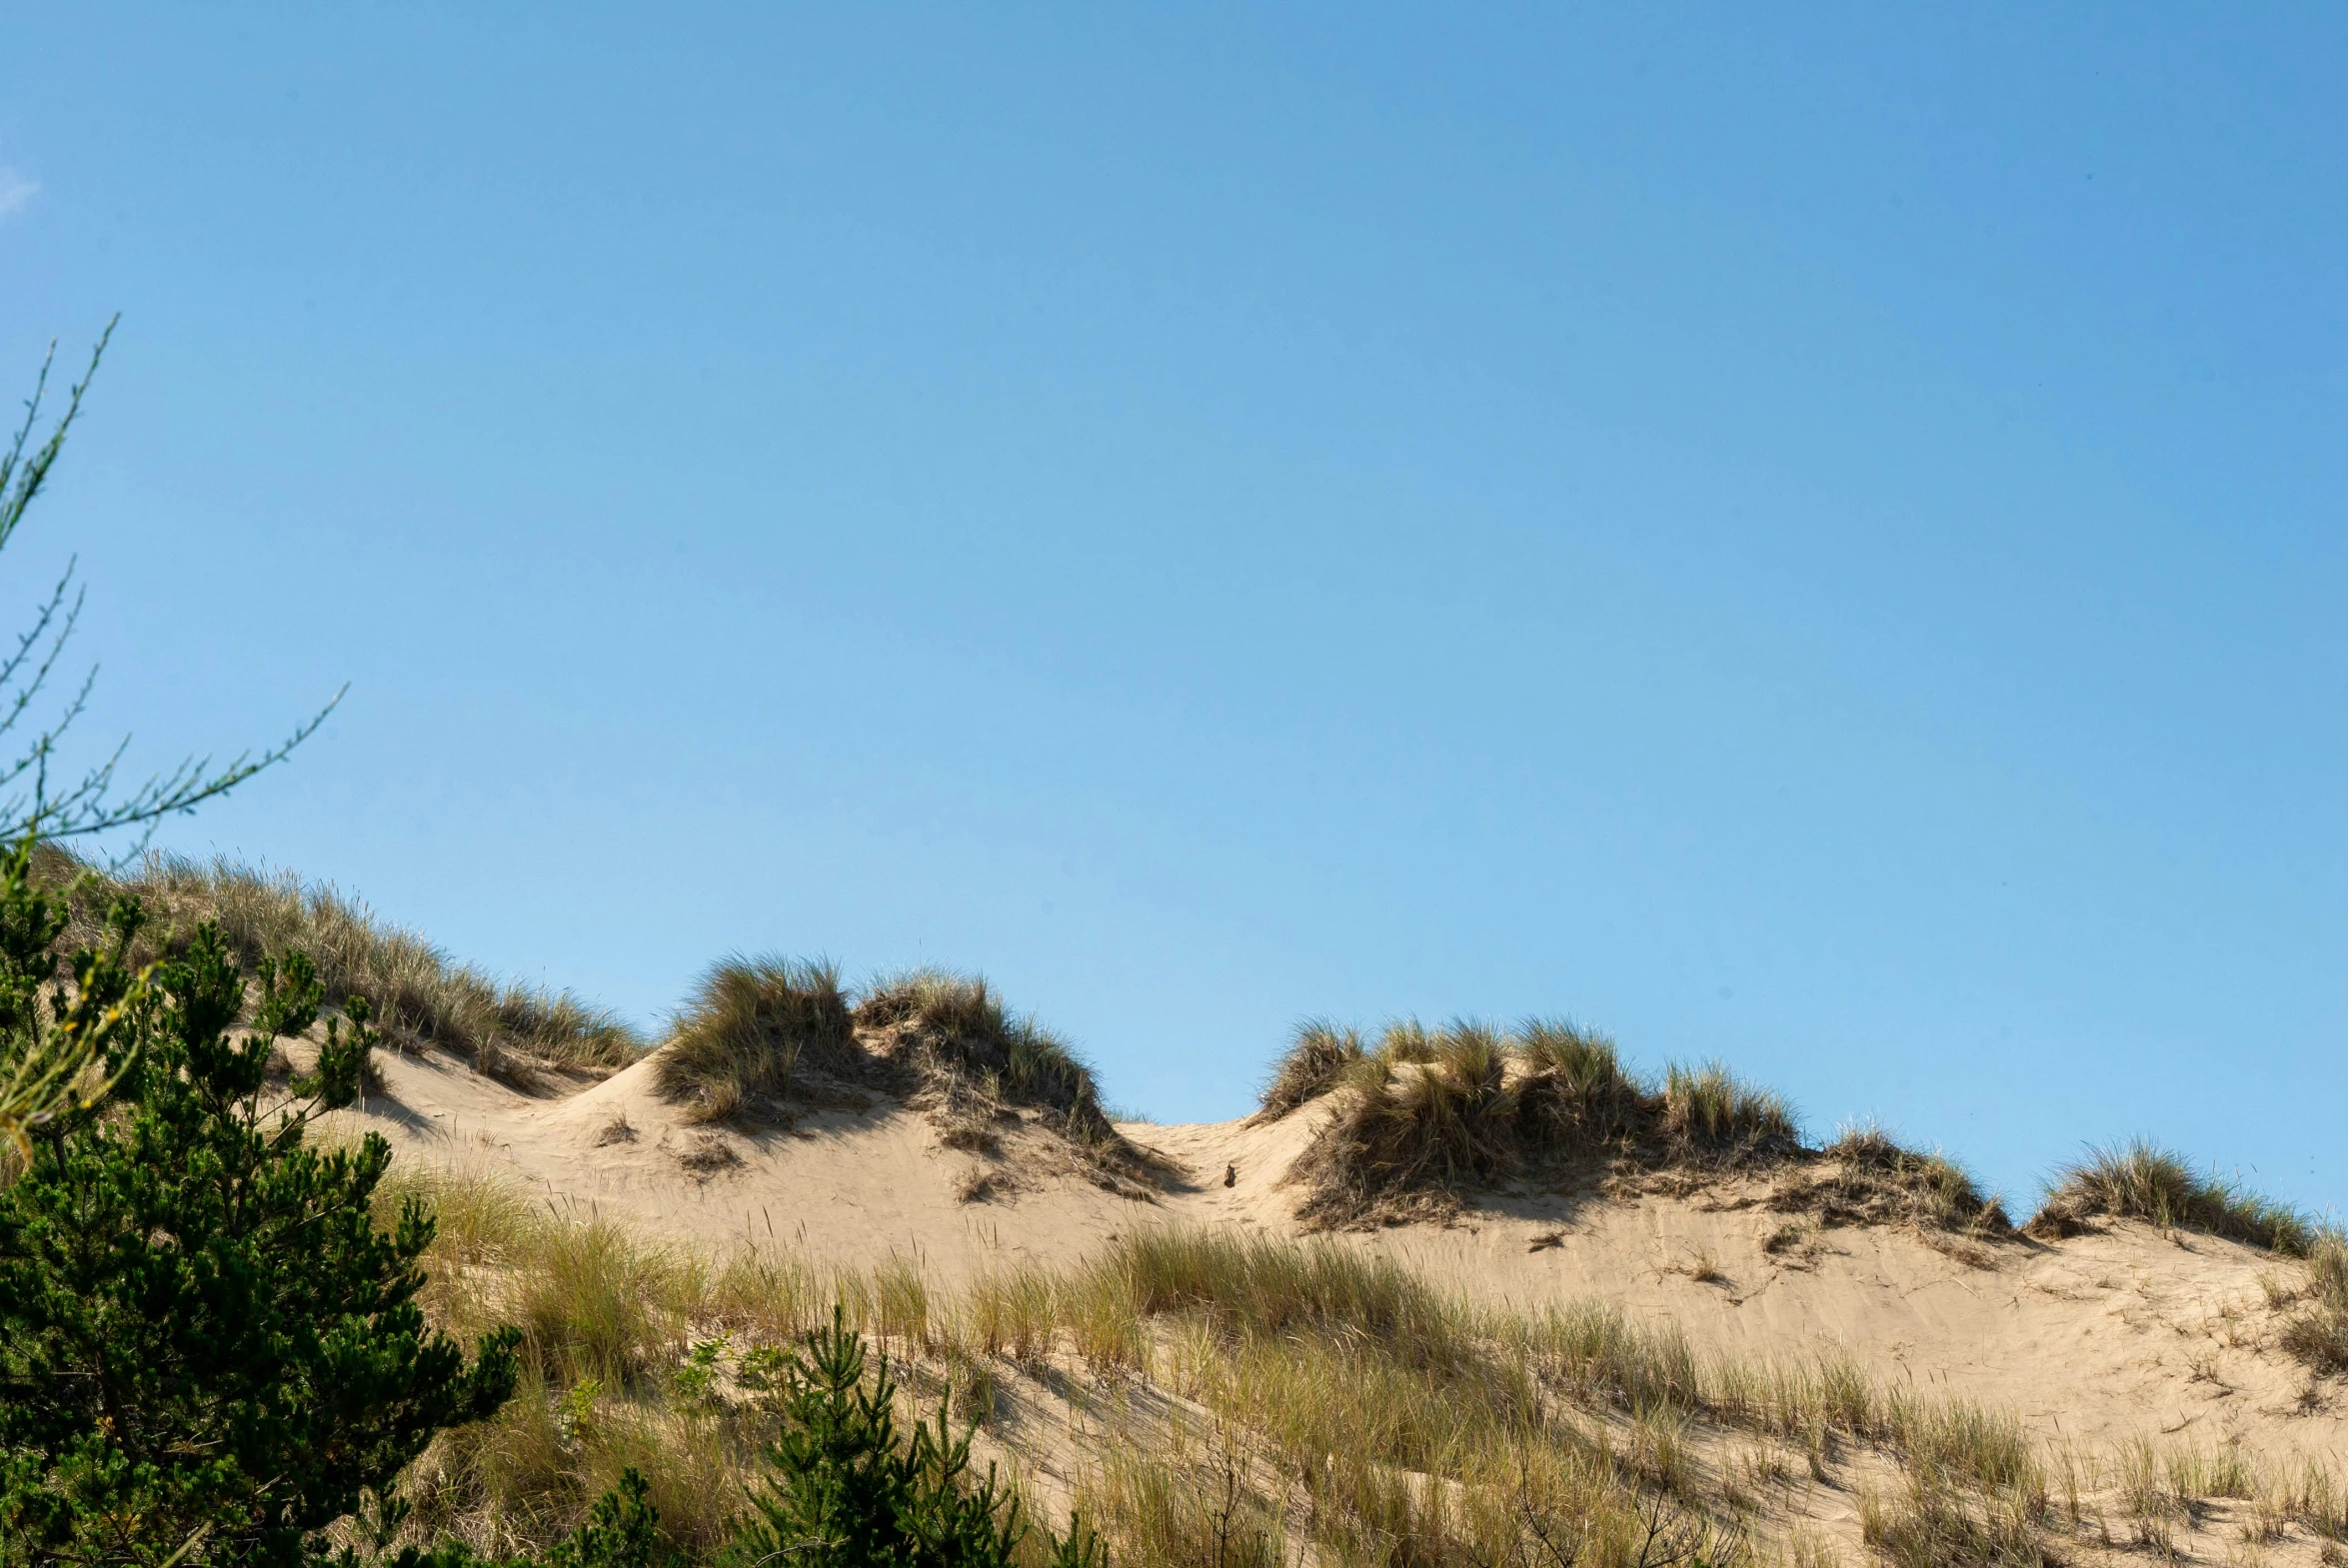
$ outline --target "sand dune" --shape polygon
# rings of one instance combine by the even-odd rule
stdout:
[[[1474,1298],[1532,1308],[1587,1297],[1617,1303],[1644,1321],[1677,1323],[1700,1350],[1763,1360],[1845,1352],[1883,1377],[2014,1410],[2038,1437],[2106,1444],[2133,1437],[2244,1444],[2276,1459],[2300,1454],[2335,1466],[2348,1451],[2348,1411],[2273,1341],[2280,1318],[2261,1279],[2288,1281],[2302,1266],[2220,1238],[2122,1221],[2064,1241],[2009,1240],[1954,1250],[1900,1226],[1819,1227],[1770,1210],[1759,1178],[1726,1176],[1683,1189],[1610,1196],[1602,1187],[1513,1189],[1488,1195],[1450,1220],[1337,1234],[1340,1244],[1388,1254]],[[1297,1189],[1285,1178],[1321,1113],[1309,1107],[1271,1124],[1124,1125],[1134,1142],[1167,1156],[1178,1173],[1148,1201],[1107,1191],[1034,1120],[1005,1121],[995,1158],[949,1148],[924,1116],[878,1093],[867,1107],[813,1110],[787,1128],[698,1127],[653,1090],[654,1060],[540,1095],[515,1091],[439,1054],[384,1055],[384,1092],[346,1115],[385,1134],[407,1158],[496,1169],[529,1186],[560,1212],[622,1220],[652,1235],[709,1249],[788,1243],[820,1259],[871,1263],[898,1252],[952,1283],[1003,1259],[1067,1262],[1131,1227],[1186,1223],[1295,1234]]]

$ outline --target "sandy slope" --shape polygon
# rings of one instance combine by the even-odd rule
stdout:
[[[1529,1306],[1594,1296],[1681,1326],[1699,1348],[1746,1357],[1802,1357],[1839,1347],[1881,1374],[2014,1409],[2042,1436],[2105,1443],[2137,1435],[2211,1443],[2237,1438],[2269,1456],[2348,1460],[2348,1390],[2316,1382],[2271,1344],[2277,1321],[2259,1277],[2296,1268],[2230,1242],[2128,1224],[2060,1243],[2003,1243],[1987,1268],[1946,1255],[1899,1228],[1832,1228],[1764,1249],[1786,1218],[1760,1207],[1756,1187],[1727,1182],[1691,1195],[1612,1199],[1595,1194],[1523,1191],[1495,1196],[1450,1226],[1410,1225],[1341,1240],[1395,1256],[1475,1297]],[[1001,1161],[945,1149],[928,1121],[884,1099],[865,1111],[823,1111],[794,1128],[749,1133],[692,1127],[652,1092],[650,1061],[568,1094],[523,1095],[442,1056],[385,1057],[386,1093],[349,1114],[414,1157],[506,1168],[564,1211],[609,1216],[702,1247],[791,1242],[820,1258],[872,1263],[894,1251],[917,1256],[944,1281],[1003,1259],[1068,1260],[1127,1227],[1182,1221],[1292,1234],[1294,1191],[1280,1179],[1313,1130],[1309,1108],[1272,1125],[1127,1126],[1128,1135],[1173,1157],[1189,1174],[1154,1202],[1119,1197],[1088,1180],[1041,1130],[1007,1125]],[[993,1171],[997,1189],[974,1202],[957,1195],[972,1173]]]

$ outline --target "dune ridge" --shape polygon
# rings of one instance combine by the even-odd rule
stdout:
[[[1633,1075],[1602,1036],[1564,1024],[1391,1030],[1374,1044],[1321,1024],[1300,1031],[1253,1115],[1196,1126],[1111,1120],[1081,1056],[975,981],[929,972],[850,994],[818,967],[738,958],[718,965],[657,1047],[532,1052],[400,1030],[337,1135],[380,1132],[444,1217],[436,1309],[455,1324],[523,1311],[539,1379],[494,1430],[434,1450],[440,1515],[492,1550],[537,1540],[629,1454],[651,1466],[687,1533],[751,1459],[757,1405],[726,1369],[806,1328],[834,1298],[911,1369],[914,1396],[975,1404],[985,1446],[1047,1512],[1087,1506],[1144,1560],[1228,1562],[1228,1529],[1207,1553],[1196,1533],[1215,1505],[1255,1533],[1243,1561],[1371,1560],[1406,1536],[1424,1561],[1484,1562],[1509,1509],[1564,1508],[1607,1521],[1597,1560],[1632,1562],[1657,1543],[1714,1561],[2028,1562],[2146,1552],[2171,1560],[2338,1562],[2348,1529],[2337,1236],[2145,1146],[2098,1154],[2019,1227],[1950,1161],[1861,1128],[1810,1148],[1779,1102],[1714,1065]],[[1251,1293],[1303,1274],[1408,1293],[1448,1340],[1344,1315],[1248,1328]],[[333,921],[347,975],[377,975],[361,916],[279,879],[253,935],[300,941],[305,918]],[[1370,1423],[1341,1487],[1305,1429],[1311,1421]],[[1144,1287],[1183,1255],[1222,1282],[1166,1297]],[[177,914],[203,918],[205,872],[180,864],[167,882]],[[497,991],[408,937],[466,997]]]

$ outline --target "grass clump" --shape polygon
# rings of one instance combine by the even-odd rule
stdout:
[[[1532,1018],[1518,1028],[1515,1041],[1527,1068],[1519,1096],[1527,1136],[1542,1146],[1554,1148],[1593,1148],[1618,1139],[1633,1126],[1644,1103],[1640,1085],[1623,1068],[1615,1041],[1601,1032],[1569,1021]]]
[[[37,850],[36,872],[52,886],[83,885],[72,898],[75,941],[95,938],[108,901],[124,892],[138,896],[152,920],[142,959],[179,952],[200,923],[215,924],[236,958],[250,966],[294,948],[310,954],[328,998],[365,997],[387,1042],[402,1048],[437,1047],[467,1058],[478,1069],[518,1087],[531,1087],[547,1069],[600,1072],[620,1068],[640,1057],[645,1046],[636,1031],[610,1011],[587,1004],[571,993],[500,981],[459,962],[415,931],[388,922],[329,884],[305,881],[292,871],[267,871],[220,857],[208,861],[152,852],[127,871],[109,875],[57,845]]]
[[[869,1106],[868,1090],[891,1094],[928,1113],[949,1147],[993,1158],[1004,1154],[1001,1127],[1033,1119],[1064,1140],[1082,1168],[1107,1184],[1154,1184],[1165,1174],[1152,1157],[1125,1138],[1105,1109],[1092,1068],[1069,1042],[1029,1017],[1010,1012],[984,978],[926,968],[882,978],[858,996],[842,986],[837,967],[827,961],[735,956],[714,965],[676,1019],[674,1039],[658,1057],[658,1088],[705,1122],[756,1114],[790,1115],[801,1105]],[[970,1179],[968,1197],[981,1196],[998,1179],[991,1173]]]
[[[459,1334],[510,1321],[519,1327],[521,1373],[514,1398],[488,1421],[442,1434],[402,1480],[418,1539],[455,1539],[492,1558],[541,1554],[586,1519],[594,1500],[633,1468],[646,1475],[665,1538],[696,1562],[713,1559],[733,1536],[741,1486],[771,1425],[760,1411],[697,1397],[693,1382],[697,1326],[739,1323],[780,1340],[809,1326],[816,1295],[797,1269],[746,1256],[718,1270],[688,1252],[646,1245],[635,1232],[607,1222],[573,1220],[530,1202],[526,1192],[501,1175],[481,1171],[410,1169],[378,1201],[378,1226],[397,1223],[398,1206],[414,1195],[439,1216],[424,1304],[433,1322]]]
[[[657,1065],[660,1092],[688,1104],[696,1120],[720,1120],[788,1092],[802,1064],[836,1073],[854,1071],[860,1063],[850,1003],[835,966],[825,961],[734,955],[711,966],[675,1020],[673,1038]]]
[[[1320,1134],[1303,1167],[1318,1177],[1319,1193],[1306,1209],[1333,1215],[1378,1198],[1397,1199],[1417,1191],[1450,1193],[1491,1182],[1517,1165],[1516,1096],[1509,1083],[1507,1049],[1497,1035],[1475,1024],[1460,1024],[1430,1033],[1410,1022],[1389,1028],[1379,1046],[1343,1070],[1336,1118]]]
[[[1094,1072],[1072,1045],[1031,1018],[1010,1013],[985,979],[936,969],[920,969],[878,981],[856,1007],[856,1022],[892,1059],[936,1081],[951,1099],[977,1092],[989,1101],[1037,1106],[1056,1113],[1065,1131],[1082,1142],[1102,1143],[1119,1138],[1102,1105]]]
[[[1082,1491],[1080,1508],[1114,1535],[1120,1549],[1116,1560],[1174,1568],[1279,1568],[1295,1560],[1280,1509],[1234,1442],[1218,1431],[1198,1445],[1185,1444],[1178,1460],[1153,1453],[1136,1444],[1122,1443],[1110,1447]]]
[[[1386,1346],[1392,1355],[1413,1365],[1456,1364],[1466,1356],[1471,1318],[1464,1306],[1390,1258],[1368,1257],[1325,1240],[1289,1242],[1218,1229],[1151,1228],[1120,1239],[1078,1277],[1077,1291],[1114,1295],[1143,1317],[1197,1311],[1229,1332],[1273,1339],[1299,1332],[1364,1336]]]
[[[2310,1279],[2306,1305],[2285,1323],[2281,1337],[2283,1347],[2321,1373],[2348,1373],[2348,1237],[2336,1228],[2325,1228],[2309,1251]]]
[[[1790,1108],[1778,1094],[1736,1080],[1722,1063],[1713,1061],[1696,1068],[1675,1063],[1668,1067],[1662,1088],[1659,1121],[1666,1134],[1685,1145],[1713,1148],[1739,1146],[1782,1148],[1798,1143],[1798,1132]]]
[[[1718,1063],[1670,1067],[1658,1085],[1626,1072],[1612,1041],[1596,1031],[1562,1021],[1534,1019],[1506,1032],[1466,1020],[1430,1030],[1412,1019],[1389,1025],[1373,1048],[1364,1049],[1355,1035],[1318,1021],[1304,1024],[1275,1068],[1256,1120],[1274,1120],[1318,1099],[1334,1112],[1296,1168],[1312,1187],[1300,1213],[1321,1223],[1352,1223],[1450,1207],[1461,1193],[1573,1156],[1608,1154],[1649,1166],[1690,1162],[1721,1168],[1800,1152],[1798,1128],[1790,1109],[1778,1095],[1740,1082]]]
[[[2159,1227],[2198,1230],[2296,1256],[2308,1256],[2319,1238],[2317,1227],[2295,1208],[2251,1191],[2214,1173],[2198,1174],[2178,1155],[2141,1136],[2118,1146],[2090,1147],[2084,1159],[2061,1170],[2027,1228],[2034,1235],[2051,1238],[2078,1233],[2092,1216],[2142,1219]]]
[[[2051,1559],[2047,1538],[2049,1520],[2042,1501],[1998,1490],[1971,1495],[1930,1464],[1911,1467],[1891,1500],[1871,1491],[1861,1494],[1861,1538],[1889,1568],[2040,1568]]]
[[[1901,1145],[1879,1126],[1864,1124],[1848,1127],[1819,1153],[1832,1168],[1821,1176],[1786,1183],[1770,1200],[1773,1210],[1811,1213],[1823,1224],[1913,1223],[1926,1232],[1957,1232],[1974,1236],[2006,1236],[2014,1226],[1997,1196],[1984,1193],[1968,1172],[1940,1152],[1919,1152]]]
[[[1258,1110],[1251,1119],[1259,1123],[1277,1120],[1329,1090],[1346,1071],[1362,1060],[1365,1053],[1356,1030],[1339,1027],[1324,1020],[1311,1019],[1297,1026],[1291,1047],[1276,1061],[1272,1077],[1262,1089]]]
[[[1738,1080],[1722,1063],[1669,1064],[1658,1082],[1628,1071],[1609,1035],[1566,1020],[1533,1018],[1505,1032],[1467,1021],[1430,1030],[1411,1019],[1390,1025],[1369,1049],[1353,1031],[1316,1020],[1301,1025],[1265,1087],[1255,1122],[1276,1120],[1317,1101],[1332,1112],[1295,1168],[1309,1189],[1299,1215],[1321,1225],[1375,1222],[1450,1211],[1465,1193],[1513,1178],[1560,1172],[1576,1162],[1603,1162],[1617,1179],[1747,1169],[1786,1170],[1769,1202],[1780,1211],[1814,1213],[1822,1224],[1911,1223],[1934,1245],[1979,1263],[1988,1256],[1970,1238],[2008,1235],[2013,1228],[2002,1206],[1946,1156],[1907,1149],[1874,1126],[1849,1130],[1822,1150],[1804,1147],[1795,1113],[1780,1095]]]
[[[1395,1263],[1322,1239],[1297,1242],[1171,1227],[1130,1235],[1061,1280],[1054,1299],[1070,1326],[1119,1310],[1147,1325],[1148,1374],[1203,1409],[1205,1421],[1149,1433],[1116,1430],[1078,1489],[1080,1505],[1114,1538],[1120,1560],[1180,1563],[1397,1562],[1449,1565],[1549,1562],[1540,1544],[1587,1540],[1599,1562],[1635,1562],[1616,1542],[1636,1544],[1641,1486],[1633,1459],[1617,1460],[1554,1410],[1517,1347],[1473,1308]],[[1690,1507],[1653,1497],[1675,1528],[1710,1538]]]

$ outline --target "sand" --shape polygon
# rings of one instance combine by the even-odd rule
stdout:
[[[2062,1242],[2000,1242],[1982,1267],[1900,1227],[1813,1228],[1768,1246],[1787,1218],[1762,1207],[1756,1183],[1728,1180],[1682,1195],[1519,1190],[1490,1195],[1452,1220],[1338,1235],[1340,1244],[1388,1254],[1474,1298],[1532,1309],[1589,1297],[1615,1303],[1647,1323],[1675,1322],[1702,1352],[1762,1359],[1846,1353],[1883,1377],[2013,1410],[2038,1437],[2103,1445],[2141,1436],[2168,1442],[2240,1442],[2274,1461],[2301,1455],[2337,1468],[2348,1453],[2348,1403],[2273,1344],[2280,1320],[2261,1278],[2296,1281],[2300,1266],[2225,1240],[2124,1222]],[[654,1092],[651,1058],[605,1079],[523,1094],[444,1056],[383,1054],[384,1091],[340,1118],[386,1135],[404,1158],[491,1167],[527,1184],[559,1212],[621,1220],[657,1237],[710,1249],[790,1243],[818,1259],[870,1264],[901,1253],[947,1284],[1001,1261],[1068,1262],[1133,1227],[1172,1224],[1238,1226],[1273,1236],[1297,1233],[1288,1167],[1315,1130],[1311,1106],[1272,1124],[1125,1125],[1127,1136],[1170,1157],[1186,1175],[1147,1202],[1104,1190],[1039,1126],[1005,1124],[999,1160],[946,1148],[927,1119],[884,1097],[867,1109],[814,1112],[794,1127],[749,1131],[694,1126]],[[987,1174],[992,1190],[965,1196]]]

